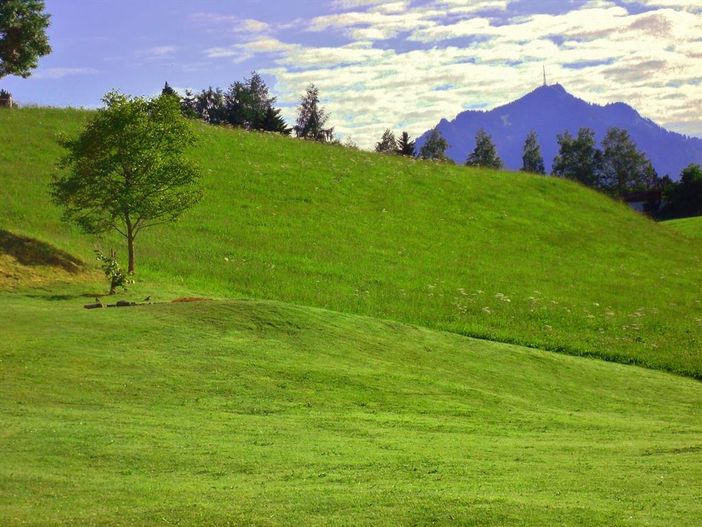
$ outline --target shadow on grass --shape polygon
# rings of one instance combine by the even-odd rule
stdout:
[[[72,274],[77,274],[83,271],[85,267],[83,262],[69,254],[54,247],[49,244],[27,237],[19,236],[4,230],[0,230],[0,254],[6,254],[13,257],[20,263],[27,266],[47,266],[58,267]]]
[[[71,294],[44,294],[33,293],[23,295],[27,298],[29,298],[50,301],[63,301],[81,299],[99,299],[108,296],[103,293],[93,293]]]

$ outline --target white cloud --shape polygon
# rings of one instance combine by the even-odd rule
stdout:
[[[702,80],[702,50],[698,36],[702,33],[702,20],[698,0],[650,0],[643,2],[656,8],[636,15],[608,0],[592,0],[580,8],[557,14],[536,14],[510,17],[507,0],[434,0],[418,7],[403,1],[341,0],[334,3],[341,11],[296,23],[296,28],[319,34],[319,41],[327,34],[345,35],[350,44],[334,47],[302,43],[308,41],[264,34],[254,35],[228,47],[207,49],[207,57],[234,60],[257,57],[274,65],[264,71],[275,76],[278,100],[288,103],[286,118],[294,119],[293,104],[311,81],[317,84],[339,133],[353,136],[363,147],[371,146],[387,127],[409,130],[414,136],[435,125],[441,117],[450,118],[467,107],[492,107],[506,102],[539,85],[542,64],[546,64],[550,77],[584,99],[602,103],[623,100],[664,125],[673,125],[679,131],[702,133],[700,84]],[[388,40],[406,35],[404,42],[391,47]]]
[[[90,75],[98,73],[98,70],[93,68],[79,67],[54,67],[50,68],[42,68],[33,73],[32,77],[35,79],[51,80],[60,79],[70,76],[85,75]]]

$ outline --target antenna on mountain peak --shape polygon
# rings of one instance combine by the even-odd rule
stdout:
[[[547,83],[547,79],[546,75],[545,64],[543,67],[543,85],[545,88],[548,84]]]

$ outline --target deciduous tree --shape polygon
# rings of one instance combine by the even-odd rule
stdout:
[[[588,128],[581,128],[576,139],[567,131],[557,136],[560,151],[553,161],[553,175],[578,181],[593,188],[601,188],[602,152],[597,148],[593,131]]]
[[[201,193],[196,184],[200,172],[185,156],[185,151],[196,142],[190,123],[182,115],[179,103],[174,97],[162,96],[154,99],[132,98],[112,91],[103,98],[105,106],[94,115],[77,138],[60,140],[67,152],[61,163],[62,171],[52,182],[52,200],[64,209],[64,219],[77,225],[89,234],[97,234],[114,230],[126,238],[128,251],[128,272],[135,272],[135,239],[143,229],[175,220],[200,200]]]
[[[375,151],[379,153],[390,154],[395,154],[397,150],[397,144],[396,139],[394,133],[390,129],[386,129],[382,136],[380,141],[376,144]]]
[[[652,168],[651,164],[644,154],[639,151],[626,130],[618,128],[610,128],[607,133],[602,143],[603,157],[601,180],[599,186],[615,196],[620,197],[629,192],[639,191],[648,189],[651,183],[651,174]]]
[[[434,128],[430,134],[430,136],[420,150],[420,157],[426,160],[447,161],[446,150],[450,147],[448,143],[441,133],[438,128]]]
[[[44,0],[1,0],[0,5],[0,78],[10,75],[15,75],[25,78],[30,76],[32,70],[37,67],[39,58],[50,53],[51,49],[46,33],[50,20],[50,16],[44,12]]]

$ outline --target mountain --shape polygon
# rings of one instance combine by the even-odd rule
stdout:
[[[461,165],[475,146],[474,139],[477,131],[482,127],[492,136],[501,158],[508,169],[520,169],[523,144],[528,133],[533,129],[537,132],[547,170],[551,170],[552,162],[558,151],[556,136],[566,130],[575,135],[580,127],[587,127],[594,130],[598,141],[602,140],[608,128],[615,127],[626,129],[640,149],[647,154],[659,174],[677,178],[683,168],[692,163],[702,163],[702,139],[686,136],[666,130],[652,121],[641,116],[636,110],[624,103],[614,103],[603,106],[589,103],[570,94],[559,83],[540,87],[516,101],[489,111],[466,111],[460,114],[451,122],[443,118],[437,126],[450,145],[448,156]],[[418,150],[424,144],[429,132],[425,132],[418,140]]]

